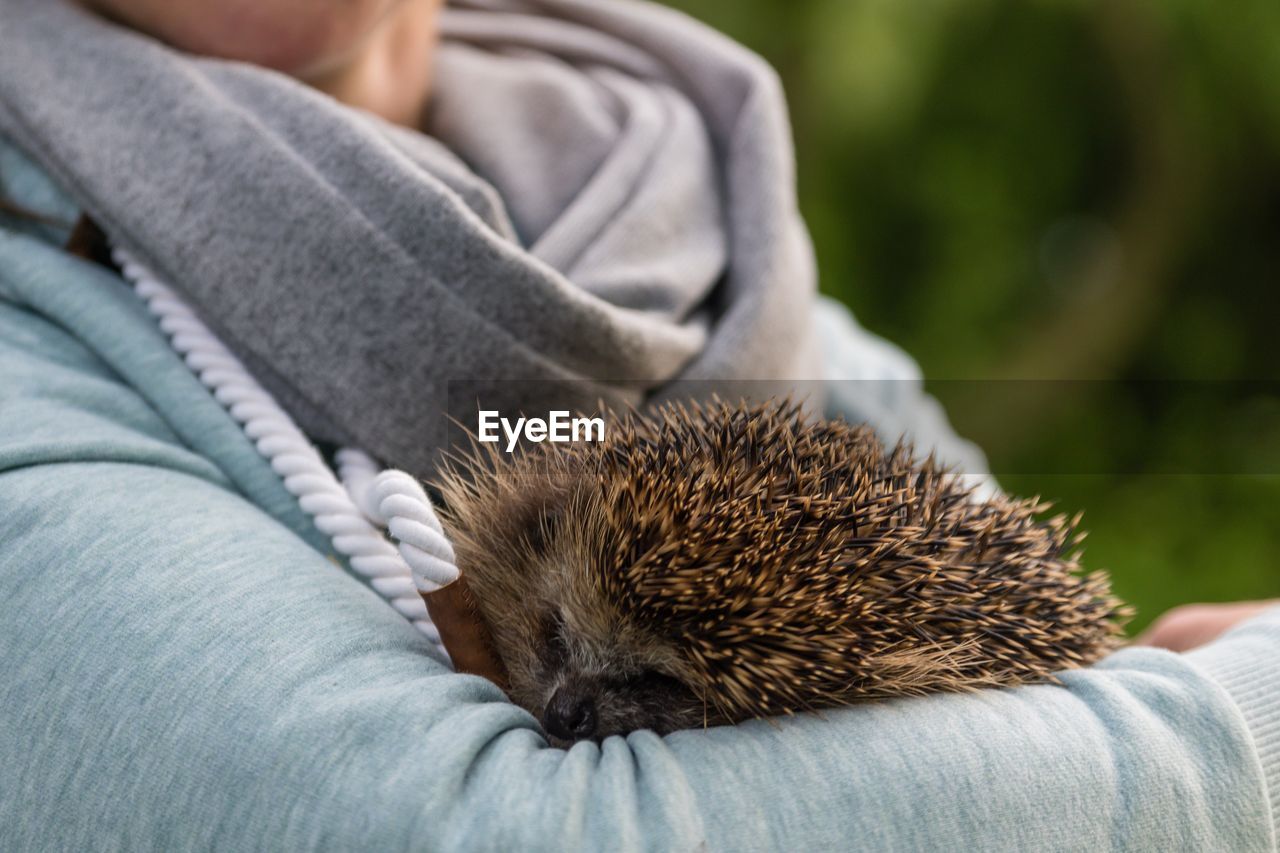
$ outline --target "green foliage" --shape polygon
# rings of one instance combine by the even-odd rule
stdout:
[[[961,431],[985,446],[1004,485],[1018,493],[1041,493],[1066,510],[1084,509],[1090,535],[1087,564],[1111,569],[1119,591],[1139,607],[1138,627],[1177,602],[1280,596],[1280,349],[1276,342],[1280,296],[1280,2],[1241,0],[1228,7],[1186,0],[670,0],[761,53],[779,69],[788,90],[797,139],[801,204],[815,240],[824,291],[847,301],[864,324],[903,345],[937,379],[1033,379],[1003,401],[998,382],[933,384]],[[1237,380],[1271,380],[1247,388]]]

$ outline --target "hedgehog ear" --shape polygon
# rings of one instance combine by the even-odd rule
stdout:
[[[558,488],[517,491],[502,496],[502,511],[498,516],[485,519],[486,526],[479,531],[477,538],[509,546],[513,545],[535,556],[544,553],[560,530],[560,522],[566,506],[567,492]]]
[[[564,510],[563,501],[549,500],[542,506],[541,511],[532,514],[527,523],[524,533],[524,537],[530,548],[536,553],[544,553],[549,545],[555,538],[559,529]]]

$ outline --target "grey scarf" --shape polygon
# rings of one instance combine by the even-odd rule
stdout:
[[[360,445],[389,463],[423,474],[446,439],[442,412],[459,415],[477,402],[504,412],[547,410],[549,380],[569,382],[580,402],[661,395],[678,382],[814,378],[808,329],[815,284],[809,243],[796,209],[791,145],[784,103],[775,75],[756,56],[688,19],[661,7],[619,0],[462,0],[446,11],[426,135],[398,128],[341,105],[279,74],[237,63],[193,58],[95,18],[64,0],[0,0],[0,131],[36,157],[110,235],[173,284],[313,436]]]

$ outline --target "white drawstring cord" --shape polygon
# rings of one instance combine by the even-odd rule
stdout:
[[[369,518],[386,529],[399,544],[399,554],[410,569],[415,592],[431,592],[457,580],[459,575],[453,550],[445,535],[429,498],[418,481],[407,473],[393,469],[379,471],[373,460],[361,450],[343,447],[336,455],[340,479],[357,506]]]
[[[321,532],[330,538],[335,550],[347,557],[352,569],[369,578],[371,586],[443,651],[438,633],[418,592],[430,592],[459,578],[454,554],[425,491],[413,476],[394,470],[379,471],[373,460],[362,451],[344,448],[337,453],[341,482],[286,412],[171,289],[125,251],[117,248],[112,255],[186,363],[239,424]],[[384,526],[400,545],[395,547],[378,528]]]

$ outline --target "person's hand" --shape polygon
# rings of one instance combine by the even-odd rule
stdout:
[[[1217,604],[1192,604],[1175,607],[1158,617],[1150,627],[1133,642],[1138,645],[1149,645],[1168,649],[1177,652],[1185,652],[1212,641],[1232,627],[1271,607],[1280,605],[1280,598],[1274,600],[1223,603]]]

